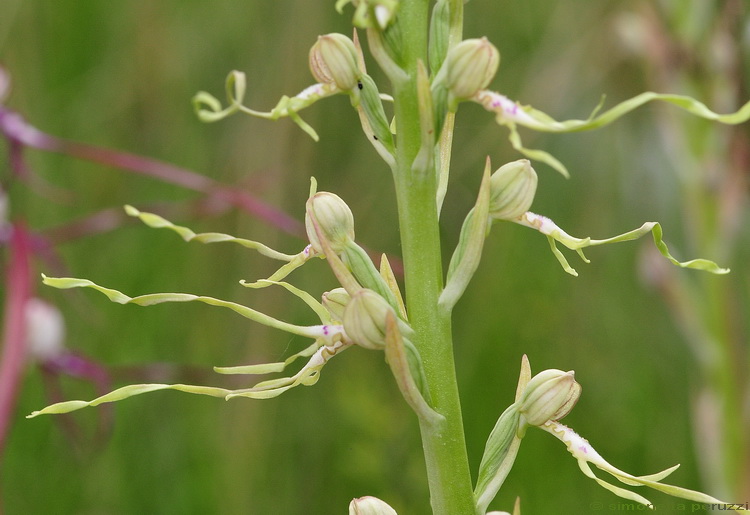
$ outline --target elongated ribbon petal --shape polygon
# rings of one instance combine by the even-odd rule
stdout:
[[[565,176],[569,175],[564,165],[550,154],[544,151],[525,148],[517,131],[517,124],[542,132],[560,133],[585,131],[604,127],[637,108],[652,101],[660,101],[668,103],[696,116],[726,124],[733,125],[745,122],[750,118],[750,102],[746,103],[735,112],[728,114],[719,114],[712,111],[704,104],[688,96],[645,92],[618,104],[602,113],[597,115],[603,103],[603,98],[586,120],[576,120],[558,121],[543,112],[528,106],[524,106],[499,93],[483,90],[476,94],[471,100],[482,105],[485,109],[495,114],[497,123],[508,127],[510,131],[509,139],[514,148],[529,158],[544,162]]]
[[[554,421],[550,421],[540,427],[554,436],[564,443],[571,454],[578,460],[579,466],[585,475],[593,479],[603,487],[621,497],[652,507],[651,503],[645,498],[631,491],[620,488],[596,477],[588,464],[591,463],[601,470],[610,474],[623,483],[632,486],[646,486],[672,496],[696,502],[723,506],[727,510],[732,510],[738,513],[748,514],[750,511],[744,506],[724,502],[701,492],[661,483],[660,481],[676,470],[679,465],[674,466],[655,474],[643,476],[634,476],[611,465],[583,438],[566,426]]]
[[[211,305],[228,308],[247,318],[267,326],[283,330],[289,333],[316,339],[323,338],[327,341],[332,341],[343,332],[343,327],[334,325],[300,326],[278,320],[270,316],[242,305],[209,297],[180,293],[166,293],[150,294],[134,297],[130,297],[116,290],[103,287],[85,279],[71,278],[53,278],[42,275],[44,284],[62,289],[84,287],[93,289],[102,293],[112,301],[121,304],[133,304],[146,306],[168,302],[200,302]]]
[[[727,274],[730,270],[719,266],[715,262],[705,259],[697,259],[681,262],[675,259],[670,253],[667,246],[664,242],[662,228],[658,222],[647,222],[637,229],[609,238],[599,240],[588,238],[577,238],[568,234],[548,218],[531,212],[528,212],[513,221],[519,224],[537,230],[548,237],[551,249],[565,271],[577,277],[577,272],[569,265],[566,259],[557,247],[555,242],[560,242],[568,248],[577,252],[584,262],[590,262],[583,253],[582,249],[587,247],[634,240],[639,238],[651,231],[656,246],[661,254],[676,266],[700,270],[716,274]]]
[[[82,401],[78,400],[61,402],[48,406],[41,410],[33,412],[25,418],[33,418],[39,415],[46,414],[59,414],[66,413],[90,406],[96,406],[103,403],[115,402],[121,400],[134,396],[154,391],[170,389],[190,393],[224,398],[233,391],[220,388],[179,384],[140,384],[138,385],[130,385],[123,387],[90,401]]]
[[[311,357],[307,364],[296,374],[290,377],[272,379],[267,381],[260,382],[251,388],[233,391],[226,396],[227,400],[237,397],[243,397],[257,399],[267,399],[276,397],[286,391],[299,385],[311,386],[317,382],[319,378],[319,372],[328,361],[334,356],[340,352],[349,348],[352,344],[341,341],[337,341],[332,344],[320,347]]]
[[[291,261],[297,256],[282,253],[274,250],[261,243],[250,240],[239,238],[226,234],[214,232],[202,233],[197,234],[187,227],[176,225],[162,217],[152,213],[142,212],[127,204],[124,209],[129,216],[138,218],[145,224],[153,228],[167,228],[179,234],[186,242],[195,241],[202,243],[229,242],[233,242],[248,248],[256,250],[261,254],[270,258],[283,261]]]
[[[204,91],[198,92],[193,98],[193,104],[199,118],[205,122],[214,122],[222,119],[239,111],[257,117],[272,120],[276,120],[283,117],[289,117],[309,135],[316,141],[320,139],[314,129],[300,118],[297,112],[311,105],[321,99],[342,92],[333,84],[315,84],[307,88],[293,97],[283,96],[271,111],[265,112],[249,109],[242,104],[245,92],[245,74],[238,71],[232,71],[226,80],[227,98],[229,105],[223,109],[220,101],[210,94]]]

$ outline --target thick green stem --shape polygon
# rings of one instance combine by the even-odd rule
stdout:
[[[416,83],[417,60],[426,61],[428,6],[428,0],[403,0],[399,14],[403,32],[403,48],[408,79],[394,83],[394,105],[397,128],[397,164],[394,173],[396,187],[405,275],[409,321],[416,333],[415,342],[422,358],[435,409],[445,417],[445,422],[436,426],[423,421],[420,426],[427,469],[433,513],[439,515],[473,515],[475,511],[453,356],[450,316],[439,309],[438,298],[443,286],[443,278],[436,203],[436,182],[434,170],[412,170],[412,164],[420,148],[421,141]]]

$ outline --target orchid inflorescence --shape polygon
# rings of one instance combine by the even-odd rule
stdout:
[[[724,275],[728,270],[707,259],[676,260],[663,242],[661,225],[653,221],[614,237],[599,239],[573,237],[547,217],[530,211],[539,178],[530,161],[543,162],[567,177],[567,168],[550,153],[524,147],[518,127],[553,133],[584,131],[603,127],[649,101],[664,101],[699,117],[733,125],[750,119],[750,101],[733,114],[719,115],[691,97],[646,92],[599,113],[603,100],[586,120],[558,121],[543,112],[488,89],[500,64],[500,52],[485,38],[460,40],[456,25],[458,1],[438,0],[433,9],[427,59],[410,68],[405,65],[398,0],[338,0],[335,7],[340,11],[349,3],[355,8],[353,25],[365,31],[372,55],[396,89],[412,79],[417,93],[420,149],[406,167],[416,179],[431,174],[434,207],[439,217],[447,186],[453,116],[462,102],[475,102],[494,115],[496,122],[508,129],[511,146],[525,157],[494,170],[488,156],[476,202],[465,218],[437,302],[437,316],[449,315],[477,271],[486,239],[494,222],[508,221],[536,230],[547,237],[552,251],[567,274],[578,275],[557,247],[558,243],[574,251],[587,263],[584,248],[638,239],[650,232],[660,253],[675,265]],[[236,243],[284,264],[266,279],[239,282],[247,288],[282,287],[306,303],[321,323],[307,326],[291,324],[242,305],[210,297],[179,293],[150,294],[133,297],[84,279],[42,277],[45,284],[58,288],[92,288],[119,304],[149,305],[167,302],[198,302],[230,309],[255,322],[314,340],[309,346],[281,362],[214,368],[217,373],[254,375],[283,372],[300,357],[308,360],[294,375],[262,381],[250,387],[236,390],[180,384],[145,384],[126,386],[90,401],[68,401],[54,404],[29,415],[63,413],[152,391],[170,389],[228,399],[243,397],[259,399],[273,398],[297,386],[316,384],[323,367],[336,355],[353,346],[383,352],[401,392],[423,426],[437,435],[447,419],[436,409],[413,327],[393,271],[385,254],[377,267],[355,239],[353,214],[346,203],[333,192],[318,192],[314,178],[304,214],[308,243],[300,253],[284,254],[261,243],[220,233],[198,233],[158,216],[126,205],[127,214],[154,228],[168,228],[187,241]],[[484,515],[510,471],[527,428],[538,427],[563,441],[585,474],[616,495],[649,506],[648,499],[594,476],[590,463],[628,486],[646,486],[679,497],[705,503],[721,503],[711,496],[660,482],[677,467],[647,476],[633,476],[610,465],[584,439],[558,421],[571,411],[582,391],[572,372],[548,369],[532,377],[528,360],[524,357],[514,403],[501,414],[486,443],[473,495],[476,513]],[[316,141],[317,132],[299,116],[299,112],[322,99],[339,94],[347,94],[368,140],[396,177],[404,170],[398,150],[397,120],[388,120],[384,104],[397,98],[382,93],[368,72],[356,30],[352,38],[337,33],[320,36],[309,52],[309,67],[316,82],[293,97],[283,96],[271,111],[256,111],[243,105],[247,87],[244,73],[232,70],[226,81],[227,107],[208,92],[198,92],[193,101],[200,120],[212,122],[238,112],[273,120],[289,117]],[[338,283],[319,300],[285,280],[289,274],[313,258],[325,258]],[[396,512],[384,502],[371,496],[352,500],[350,514],[391,514]],[[512,513],[520,515],[519,500]]]

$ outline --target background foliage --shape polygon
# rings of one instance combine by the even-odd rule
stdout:
[[[356,116],[342,96],[309,108],[304,117],[322,136],[317,145],[287,119],[274,123],[241,117],[208,126],[197,121],[189,100],[199,88],[220,94],[228,70],[248,72],[248,105],[263,109],[311,84],[306,53],[320,32],[350,32],[349,12],[337,16],[332,3],[303,0],[254,1],[132,0],[128,2],[5,0],[0,4],[0,59],[13,78],[13,92],[8,104],[41,130],[62,137],[162,159],[244,189],[302,220],[310,176],[348,201],[356,217],[358,242],[398,256],[395,204],[389,173],[357,130]],[[111,435],[95,440],[96,409],[74,415],[87,431],[82,445],[73,445],[53,416],[27,421],[22,416],[47,404],[38,369],[29,364],[2,466],[2,502],[6,513],[343,513],[350,498],[368,494],[383,498],[404,514],[426,513],[428,502],[417,424],[397,391],[380,354],[355,349],[334,360],[314,388],[298,388],[276,400],[227,402],[164,391],[117,404]],[[573,279],[561,270],[541,236],[518,226],[495,225],[478,274],[455,312],[456,353],[470,457],[476,471],[486,437],[500,412],[512,401],[521,355],[527,352],[535,372],[547,368],[575,369],[584,394],[568,421],[618,467],[643,475],[682,462],[674,482],[696,490],[702,487],[692,440],[690,405],[700,381],[692,356],[660,296],[638,273],[644,242],[591,250],[592,265],[572,262],[581,276]],[[604,92],[611,103],[654,87],[650,62],[627,45],[623,30],[629,17],[645,15],[647,1],[595,2],[529,0],[473,1],[466,5],[466,38],[486,35],[501,51],[503,62],[491,87],[560,118],[585,117]],[[658,219],[677,257],[695,257],[690,226],[681,213],[671,146],[655,121],[667,108],[653,105],[598,133],[527,137],[527,145],[550,150],[572,170],[570,181],[539,164],[540,186],[533,210],[549,215],[572,234],[605,237]],[[68,327],[67,346],[110,366],[119,383],[132,382],[135,373],[152,373],[151,380],[225,384],[209,367],[275,360],[305,343],[204,305],[117,306],[92,293],[37,288],[37,293],[62,308]],[[313,322],[306,309],[283,291],[242,289],[236,281],[266,276],[276,265],[238,247],[188,245],[171,234],[125,221],[113,230],[64,241],[57,248],[69,273],[132,294],[180,290],[241,302],[297,323]],[[10,195],[11,217],[42,233],[91,213],[129,203],[143,209],[159,208],[193,229],[229,232],[296,253],[305,243],[220,203],[201,203],[199,196],[173,185],[68,157],[26,150],[36,178],[22,183],[1,172]],[[562,446],[537,431],[526,437],[512,474],[493,506],[508,508],[520,494],[525,513],[589,513],[598,502],[612,512],[621,502],[583,477]],[[462,219],[472,205],[486,153],[496,165],[518,158],[487,114],[470,105],[458,114],[451,189],[443,210],[446,256],[455,243]],[[720,264],[733,268],[731,276],[707,279],[737,284],[731,302],[740,321],[748,316],[748,219],[745,198],[736,253]],[[324,264],[312,263],[291,277],[296,284],[323,293],[334,281]],[[744,30],[740,78],[750,75],[747,6],[738,2]],[[686,83],[673,93],[692,94],[723,112],[734,109]],[[72,380],[65,383],[67,398],[91,398],[92,388]],[[698,36],[686,42],[697,55],[712,51]],[[739,325],[740,354],[747,364],[747,332]],[[708,30],[713,19],[701,16],[692,31]],[[677,503],[652,494],[669,514]],[[711,70],[698,70],[698,76],[712,81]],[[655,9],[669,10],[673,3],[660,1]]]

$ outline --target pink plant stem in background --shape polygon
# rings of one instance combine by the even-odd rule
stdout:
[[[16,165],[14,169],[21,172],[24,168],[17,149],[22,146],[63,154],[113,167],[129,170],[195,191],[210,194],[244,210],[275,227],[294,236],[303,237],[305,233],[302,224],[282,211],[267,204],[247,193],[221,184],[197,173],[160,161],[125,152],[102,148],[63,139],[45,133],[28,124],[21,115],[13,111],[0,107],[0,130],[8,139],[12,148],[17,148],[12,156]]]
[[[20,223],[13,226],[10,242],[10,257],[6,271],[6,296],[4,314],[4,325],[2,337],[2,354],[0,358],[0,453],[2,453],[16,402],[16,395],[24,365],[26,332],[25,307],[32,291],[29,239],[26,230]]]
[[[66,140],[45,133],[28,124],[19,113],[0,107],[0,132],[4,134],[9,141],[11,152],[11,166],[15,172],[25,176],[28,171],[22,158],[22,149],[26,146],[42,150],[63,154],[113,167],[129,170],[172,184],[203,193],[235,206],[266,222],[271,226],[297,237],[306,238],[304,227],[300,222],[282,211],[260,200],[249,193],[221,184],[195,172],[160,161],[132,154]],[[403,276],[403,265],[400,259],[390,256],[389,260],[394,273],[399,277]],[[106,213],[94,222],[103,222],[106,227],[113,222],[112,213]],[[377,258],[376,253],[368,251],[371,256]]]

